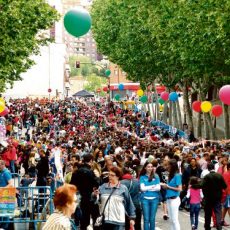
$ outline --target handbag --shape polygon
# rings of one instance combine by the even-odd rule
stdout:
[[[107,205],[109,200],[114,192],[116,188],[117,187],[114,187],[112,192],[110,194],[108,198],[109,199],[107,199],[102,212],[100,216],[98,217],[97,218],[95,223],[94,226],[99,227],[101,227],[103,225],[104,221],[104,213],[106,206]]]

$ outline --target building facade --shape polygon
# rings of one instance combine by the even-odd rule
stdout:
[[[89,57],[92,61],[97,61],[100,57],[97,52],[96,43],[94,39],[93,40],[92,32],[90,31],[85,35],[78,38],[75,37],[71,35],[64,29],[63,32],[63,38],[66,45],[67,50],[66,51],[69,56],[74,55],[81,55]],[[75,7],[82,7],[88,10],[90,10],[90,6],[92,2],[93,1],[87,0],[63,0],[63,16],[70,10]]]
[[[23,80],[14,82],[14,85],[12,89],[8,89],[3,95],[7,98],[12,98],[35,97],[50,97],[65,98],[65,85],[64,78],[66,58],[66,50],[62,35],[63,35],[63,23],[61,19],[58,23],[57,21],[50,30],[46,31],[48,35],[52,36],[54,39],[56,41],[48,46],[44,46],[40,48],[40,55],[34,56],[32,57],[35,62],[35,65],[25,73],[21,75]],[[62,4],[62,0],[49,0],[48,3],[53,7],[62,15],[63,9]],[[51,88],[51,92],[47,91]]]

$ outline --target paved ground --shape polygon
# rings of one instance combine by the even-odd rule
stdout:
[[[158,208],[156,220],[156,230],[170,230],[170,222],[168,219],[167,221],[163,220],[162,216],[163,216],[162,208],[160,205]],[[179,220],[181,228],[181,230],[187,230],[191,229],[190,221],[189,212],[185,211],[179,211]],[[199,223],[198,230],[203,230],[204,228],[204,214],[203,210],[201,210],[199,219]],[[230,224],[230,217],[228,216],[226,216],[226,222]],[[225,230],[230,229],[230,225],[229,227],[223,227],[223,230]]]

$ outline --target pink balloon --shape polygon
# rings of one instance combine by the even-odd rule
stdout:
[[[169,98],[169,93],[165,91],[166,92],[162,92],[160,96],[164,101],[167,101]]]
[[[221,101],[225,104],[230,105],[230,85],[226,85],[222,87],[219,92],[219,97]]]
[[[0,113],[0,116],[6,116],[9,112],[9,110],[6,106],[4,110],[4,111]]]
[[[218,117],[222,115],[223,111],[223,109],[221,105],[215,105],[213,106],[211,111],[212,111],[213,116]]]

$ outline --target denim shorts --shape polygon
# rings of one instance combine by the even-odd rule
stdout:
[[[226,208],[230,208],[230,195],[227,195],[227,196],[223,205],[225,209]]]
[[[166,190],[165,189],[161,189],[160,192],[160,201],[164,203],[164,201],[165,203],[167,199],[166,198]]]

